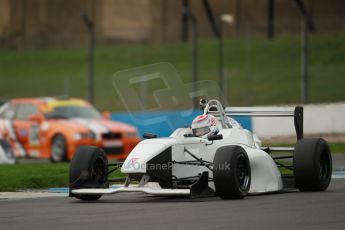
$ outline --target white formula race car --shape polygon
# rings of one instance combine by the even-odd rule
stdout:
[[[222,129],[215,135],[211,135],[206,139],[193,136],[188,128],[180,128],[174,131],[170,137],[158,138],[152,134],[143,135],[146,139],[139,143],[132,151],[123,164],[109,164],[103,149],[85,146],[78,149],[70,164],[70,196],[83,200],[97,200],[104,194],[113,194],[123,192],[140,192],[160,196],[185,196],[190,198],[212,196],[218,196],[224,199],[240,199],[249,194],[258,194],[282,191],[288,188],[298,189],[302,191],[322,191],[327,189],[331,180],[332,160],[328,144],[322,139],[303,139],[303,107],[290,108],[252,107],[243,108],[237,107],[224,107],[216,100],[207,101],[202,99],[201,104],[204,114],[210,114],[217,118],[222,125]],[[298,141],[294,147],[262,147],[259,139],[248,130],[244,129],[229,116],[248,116],[293,117]],[[128,177],[123,178],[124,185],[119,186],[109,186],[113,181],[118,183],[119,179],[110,179],[109,174],[118,169]],[[273,152],[285,152],[274,157]],[[135,180],[139,183],[130,183]],[[280,168],[284,169],[282,174]]]

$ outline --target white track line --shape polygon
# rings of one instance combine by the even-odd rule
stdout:
[[[24,191],[22,192],[0,192],[0,200],[17,199],[22,199],[35,198],[39,198],[56,197],[66,197],[69,195],[65,193],[56,193],[40,192],[28,191]]]

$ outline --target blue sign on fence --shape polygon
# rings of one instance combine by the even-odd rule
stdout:
[[[123,122],[130,124],[138,128],[139,134],[141,135],[146,132],[157,134],[158,136],[165,137],[170,135],[175,129],[191,125],[191,123],[194,118],[203,112],[199,110],[185,110],[183,111],[174,111],[154,112],[150,112],[126,113],[112,113],[112,120]],[[252,130],[252,123],[250,117],[234,117],[243,127],[249,130]]]

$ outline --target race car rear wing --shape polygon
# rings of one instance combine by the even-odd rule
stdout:
[[[228,116],[240,116],[261,117],[294,117],[294,123],[296,134],[298,140],[303,138],[303,107],[299,106],[295,107],[226,107],[224,110],[225,115]]]
[[[228,121],[223,117],[228,116],[240,116],[261,117],[294,117],[294,123],[297,139],[299,140],[303,138],[303,107],[299,106],[295,107],[223,107],[219,101],[215,100],[211,100],[208,102],[203,99],[200,102],[200,106],[204,111],[204,113],[212,114],[216,116],[220,116],[223,126],[226,126]]]

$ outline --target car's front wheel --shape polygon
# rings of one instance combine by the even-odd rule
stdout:
[[[246,151],[242,147],[238,146],[223,146],[217,150],[214,159],[214,168],[213,177],[217,195],[224,199],[242,199],[248,194],[251,182],[251,172],[250,163]]]
[[[62,162],[67,160],[67,143],[66,139],[63,135],[59,134],[58,134],[53,138],[51,146],[51,158],[50,158],[52,162]]]
[[[89,188],[109,188],[108,177],[108,161],[106,155],[102,149],[96,147],[88,146],[82,146],[78,148],[78,149],[72,159],[70,166],[69,178],[70,186],[70,191],[74,189]],[[99,194],[70,194],[75,198],[83,200],[97,200],[103,195]]]

